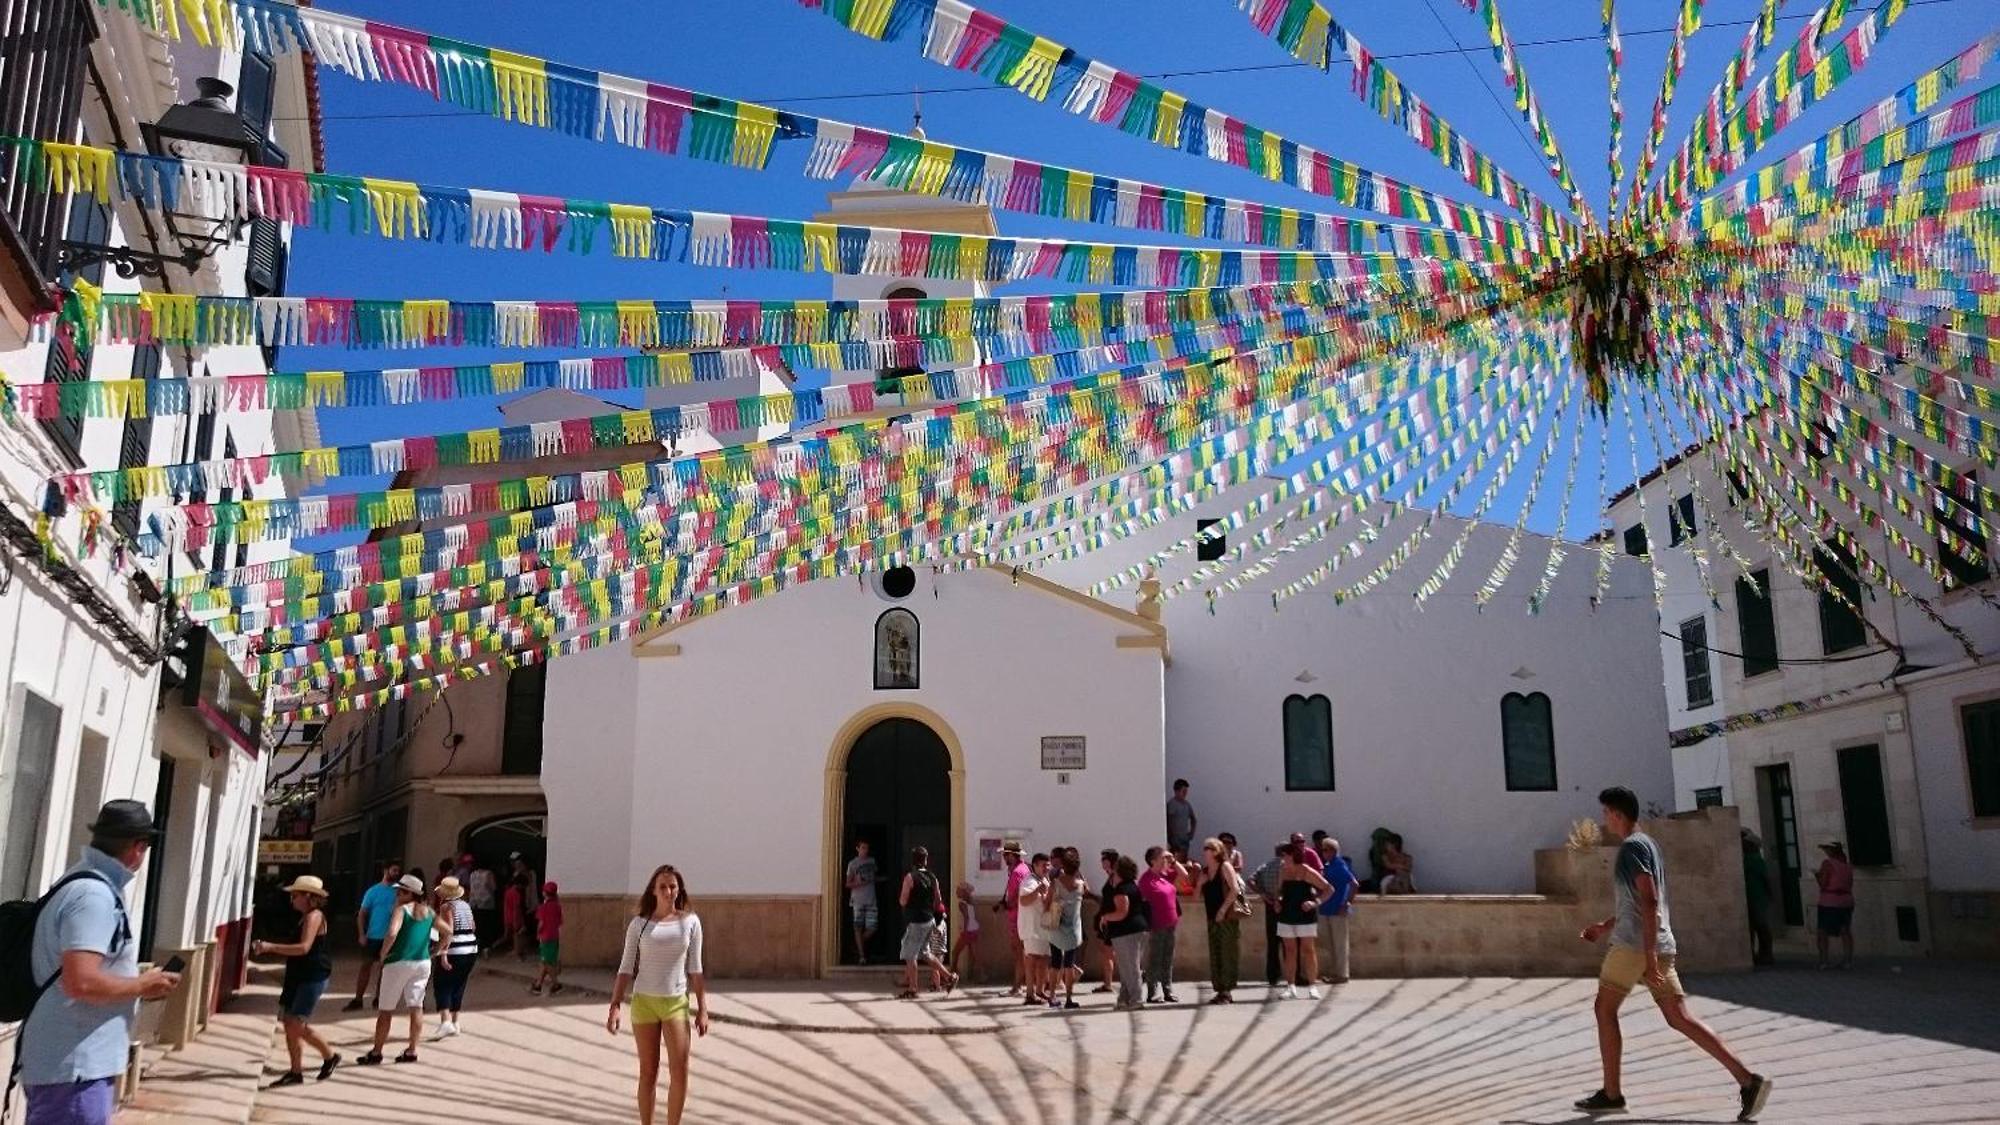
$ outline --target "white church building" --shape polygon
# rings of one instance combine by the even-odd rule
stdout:
[[[1090,859],[1107,846],[1134,855],[1165,841],[1164,804],[1172,779],[1189,779],[1201,837],[1230,830],[1254,865],[1288,832],[1326,828],[1342,840],[1366,879],[1369,835],[1380,826],[1403,835],[1421,891],[1512,895],[1536,889],[1535,849],[1560,846],[1573,821],[1597,815],[1596,792],[1618,783],[1671,810],[1673,776],[1659,676],[1658,618],[1644,564],[1617,560],[1604,598],[1593,606],[1596,554],[1576,546],[1539,614],[1526,611],[1550,541],[1527,534],[1511,579],[1483,610],[1470,596],[1507,544],[1509,527],[1472,526],[1454,583],[1419,608],[1411,595],[1466,525],[1441,515],[1418,553],[1369,596],[1343,603],[1309,592],[1275,608],[1266,585],[1208,604],[1198,593],[1142,605],[1136,583],[1102,601],[1080,592],[1102,577],[1196,533],[1198,519],[1227,514],[1273,482],[1245,484],[1105,550],[1038,571],[903,569],[814,583],[548,666],[541,728],[547,876],[563,886],[570,960],[610,961],[639,886],[659,863],[679,866],[710,930],[756,938],[713,943],[711,971],[720,976],[815,976],[855,959],[840,876],[856,839],[869,839],[883,865],[883,928],[874,955],[894,948],[893,896],[911,846],[926,845],[947,882],[971,881],[983,905],[1001,892],[1000,842],[1019,839],[1030,852],[1071,843]],[[983,209],[864,191],[835,196],[835,210],[864,209],[875,224],[955,230],[992,220]],[[981,289],[932,281],[840,278],[836,297],[967,296]],[[1357,572],[1424,518],[1414,511],[1390,525]],[[1304,554],[1260,581],[1283,584],[1318,559]],[[1188,551],[1161,569],[1169,585],[1196,564]]]

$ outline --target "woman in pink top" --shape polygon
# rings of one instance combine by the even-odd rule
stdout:
[[[1819,969],[1827,969],[1829,938],[1838,936],[1842,944],[1842,959],[1836,967],[1846,969],[1853,958],[1853,941],[1851,923],[1855,902],[1853,894],[1854,871],[1840,841],[1828,841],[1820,846],[1826,857],[1815,874],[1818,890],[1817,908]]]

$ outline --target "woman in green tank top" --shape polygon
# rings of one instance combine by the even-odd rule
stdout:
[[[422,881],[413,874],[407,874],[396,884],[397,902],[382,946],[376,1024],[372,1051],[357,1060],[358,1066],[379,1064],[394,1016],[399,1010],[408,1012],[409,1034],[407,1049],[395,1060],[400,1063],[417,1062],[416,1048],[421,1036],[424,998],[429,986],[433,951],[447,946],[452,932],[450,922],[425,903]]]

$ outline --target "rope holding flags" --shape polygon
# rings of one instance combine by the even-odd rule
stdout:
[[[1437,111],[1318,0],[1234,0],[1255,31],[1313,70],[1348,66],[1347,91],[1477,193],[1478,206],[1317,149],[959,0],[800,0],[803,11],[1090,122],[1324,199],[1324,208],[1170,186],[759,104],[527,53],[510,26],[467,40],[280,0],[99,0],[106,17],[224,49],[311,53],[322,72],[567,138],[765,172],[781,169],[1113,230],[1104,240],[936,232],[236,165],[22,137],[0,137],[9,182],[140,210],[275,221],[316,233],[751,270],[1011,286],[1006,294],[956,298],[487,300],[402,295],[234,297],[69,285],[57,312],[32,328],[67,377],[0,386],[4,423],[140,418],[464,404],[541,389],[654,398],[583,417],[387,436],[164,465],[86,465],[46,481],[44,547],[71,511],[84,554],[127,551],[101,506],[144,504],[139,549],[161,553],[337,533],[370,538],[243,566],[175,574],[171,594],[272,692],[273,711],[323,717],[605,645],[816,581],[892,566],[1045,568],[1181,524],[1198,505],[1226,501],[1208,530],[1149,546],[1089,589],[1098,596],[1158,574],[1164,597],[1348,600],[1397,586],[1420,608],[1448,595],[1537,613],[1554,597],[1594,442],[1599,507],[1625,479],[1672,481],[1666,521],[1702,596],[1773,561],[1817,593],[1860,613],[1854,584],[1912,606],[1926,626],[1982,661],[1965,615],[2000,610],[1987,585],[2000,493],[2000,91],[1990,76],[2000,30],[1978,29],[1857,113],[1809,128],[1913,9],[1907,0],[1828,0],[1780,44],[1777,0],[1763,0],[1681,138],[1668,128],[1707,5],[1681,0],[1636,160],[1625,150],[1625,48],[1615,0],[1599,0],[1609,113],[1604,217],[1585,202],[1497,0],[1467,0],[1557,193],[1545,200]],[[311,369],[90,379],[92,348],[109,344],[316,349]],[[1589,596],[1601,603],[1620,562],[1601,521]],[[417,349],[492,349],[415,363],[318,355]],[[1476,522],[1510,523],[1494,558],[1465,566]],[[1551,506],[1555,533],[1544,551],[1526,541]],[[1656,551],[1647,556],[1656,607],[1669,591]],[[1664,508],[1642,483],[1633,506],[1646,521]],[[824,370],[894,374],[821,382]],[[279,496],[274,479],[322,490]]]

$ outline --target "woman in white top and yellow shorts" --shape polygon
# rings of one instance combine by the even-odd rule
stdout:
[[[679,872],[670,864],[655,870],[641,896],[637,914],[628,925],[606,1026],[615,1035],[620,1029],[622,1005],[629,994],[632,1006],[632,1027],[639,1059],[637,1101],[641,1125],[652,1125],[663,1042],[669,1070],[667,1125],[680,1125],[685,1102],[690,1045],[689,994],[693,992],[693,1033],[704,1036],[708,1028],[702,958],[702,930],[699,918],[687,908],[687,893]]]

